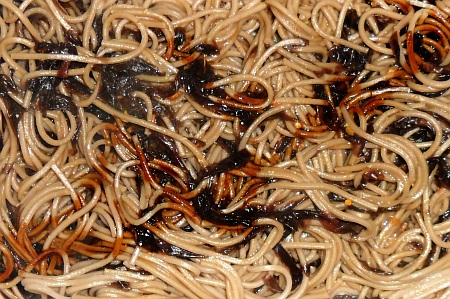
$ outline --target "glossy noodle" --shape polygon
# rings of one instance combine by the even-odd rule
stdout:
[[[450,1],[269,0],[231,1],[191,0],[107,1],[0,0],[0,295],[9,298],[233,298],[447,298],[450,294],[450,201],[450,96]]]

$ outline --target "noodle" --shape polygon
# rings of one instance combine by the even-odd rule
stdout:
[[[352,0],[220,0],[26,1],[0,0],[0,297],[19,299],[40,297],[45,298],[292,298],[447,298],[450,293],[449,265],[450,211],[450,42],[449,1],[382,0],[376,1]]]

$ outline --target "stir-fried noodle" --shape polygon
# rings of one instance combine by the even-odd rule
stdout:
[[[0,0],[0,189],[0,294],[7,298],[86,298],[90,297],[203,298],[448,298],[450,294],[450,202],[450,96],[450,1],[399,0],[264,0],[148,0],[113,1],[109,0]]]

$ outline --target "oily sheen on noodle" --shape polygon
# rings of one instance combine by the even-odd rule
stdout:
[[[450,242],[450,160],[450,108],[449,1],[363,0],[238,0],[153,0],[107,1],[0,0],[0,294],[6,298],[255,298],[447,298],[450,294]]]

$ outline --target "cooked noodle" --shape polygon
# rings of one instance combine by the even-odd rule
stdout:
[[[7,298],[184,298],[441,298],[450,297],[450,241],[450,97],[450,1],[364,0],[269,0],[221,1],[159,0],[102,1],[0,0],[0,149],[0,294]]]

